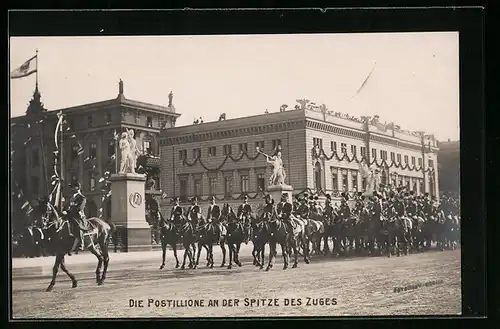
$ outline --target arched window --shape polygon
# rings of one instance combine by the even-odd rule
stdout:
[[[315,189],[318,190],[322,189],[322,170],[321,166],[319,162],[316,162],[314,170],[314,177],[315,185]]]

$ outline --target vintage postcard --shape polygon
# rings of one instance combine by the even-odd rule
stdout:
[[[171,317],[368,316],[377,315],[456,315],[461,313],[459,63],[459,32],[427,32],[423,33],[378,33],[156,36],[10,37],[11,214],[12,256],[12,315],[13,319]]]

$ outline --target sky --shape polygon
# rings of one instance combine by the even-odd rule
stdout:
[[[200,115],[205,122],[214,121],[225,111],[227,119],[278,111],[282,103],[294,108],[297,99],[308,99],[318,104],[326,104],[329,110],[346,113],[353,116],[379,115],[381,121],[393,122],[406,130],[424,130],[442,141],[459,139],[459,32],[423,33],[308,34],[260,35],[94,37],[22,37],[10,38],[10,70],[15,70],[38,51],[38,85],[46,109],[52,110],[111,99],[117,96],[119,79],[123,80],[125,98],[167,106],[169,91],[174,93],[173,103],[178,113],[182,114],[176,126],[189,125]],[[11,116],[23,116],[34,90],[36,78],[34,74],[23,79],[10,79]],[[373,71],[360,93],[356,92],[373,69]]]

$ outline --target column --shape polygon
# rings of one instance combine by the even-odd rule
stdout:
[[[343,180],[341,168],[337,168],[337,188],[339,192],[343,192],[343,184],[342,182]]]
[[[193,174],[189,174],[188,177],[188,183],[187,181],[188,187],[188,197],[194,196],[194,183]]]
[[[233,192],[237,194],[240,194],[241,192],[241,183],[239,178],[238,171],[235,169],[232,174],[233,180]]]
[[[218,171],[216,176],[217,182],[217,195],[218,197],[222,197],[224,196],[225,184],[224,176],[222,171]]]
[[[202,193],[201,197],[204,198],[208,196],[209,192],[209,187],[208,176],[206,172],[205,171],[202,175],[202,183],[201,181],[202,189]]]
[[[347,172],[347,191],[350,192],[352,191],[352,173],[350,169],[348,169]]]
[[[363,179],[361,174],[358,171],[357,179],[358,191],[360,191],[364,192],[363,190],[362,183],[362,179]]]

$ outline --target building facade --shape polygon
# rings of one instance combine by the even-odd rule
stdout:
[[[268,184],[271,170],[264,157],[257,152],[256,147],[272,156],[280,148],[286,175],[286,183],[293,186],[295,194],[308,191],[337,196],[344,191],[352,193],[363,191],[365,182],[360,173],[358,162],[369,163],[371,168],[380,168],[382,184],[399,186],[404,185],[418,193],[430,193],[433,197],[438,194],[437,152],[436,139],[430,134],[405,132],[396,126],[378,123],[378,117],[358,119],[344,117],[320,110],[300,108],[294,110],[178,127],[162,131],[160,138],[161,179],[162,189],[170,196],[177,196],[184,200],[195,195],[203,200],[212,195],[229,202],[236,201],[244,193],[262,202],[260,197]]]
[[[152,175],[146,184],[149,194],[158,194],[160,185],[158,137],[161,130],[174,127],[179,115],[172,104],[167,107],[126,99],[123,92],[123,82],[120,80],[118,96],[114,99],[52,111],[47,111],[41,102],[41,95],[36,89],[25,116],[11,118],[11,153],[12,181],[31,199],[49,194],[51,189],[51,177],[54,173],[53,162],[53,153],[55,149],[55,130],[58,118],[56,114],[62,112],[67,122],[61,152],[64,170],[64,193],[67,197],[71,192],[67,185],[76,180],[81,183],[83,192],[87,197],[87,215],[94,217],[102,206],[102,194],[100,179],[106,171],[116,174],[116,164],[120,162],[114,137],[115,132],[119,133],[133,128],[138,146],[146,155],[142,161]],[[112,159],[118,157],[117,162]]]
[[[447,142],[439,142],[439,152],[438,154],[439,162],[438,166],[440,191],[460,195],[460,141],[452,141],[448,140]]]

